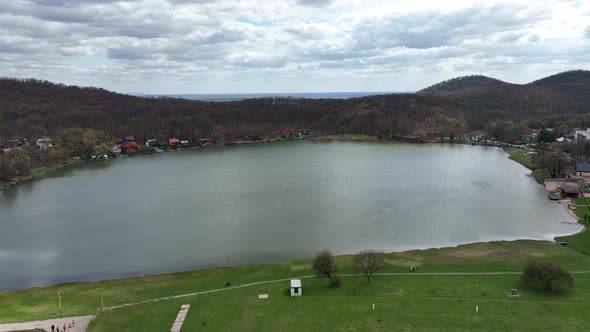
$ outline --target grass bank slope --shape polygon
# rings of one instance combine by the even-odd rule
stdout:
[[[6,292],[0,294],[0,323],[45,319],[58,317],[59,312],[57,292],[61,290],[64,316],[74,316],[99,313],[102,295],[105,306],[113,306],[139,301],[224,287],[227,281],[233,286],[254,282],[308,275],[312,274],[310,267],[310,260],[297,260],[283,263],[229,267],[179,273],[85,283],[66,283],[48,287]],[[538,259],[558,263],[571,270],[590,270],[590,257],[548,242],[523,240],[522,241],[479,243],[439,249],[419,250],[388,254],[387,261],[389,265],[383,272],[407,272],[410,266],[415,266],[418,272],[471,272],[520,271],[525,264],[531,260]],[[342,273],[352,273],[351,256],[339,256],[338,260]]]

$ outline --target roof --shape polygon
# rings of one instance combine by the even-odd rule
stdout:
[[[579,194],[580,192],[579,187],[571,184],[570,184],[562,186],[562,190],[566,193],[571,194],[576,193],[574,194]]]
[[[133,148],[135,149],[139,148],[139,144],[135,142],[129,141],[130,142],[126,142],[120,146],[122,147],[120,148],[125,149]]]
[[[297,288],[301,288],[301,280],[299,279],[293,279],[289,282],[291,283],[291,288],[295,287]]]
[[[576,164],[576,172],[590,172],[590,164],[584,164],[578,163],[580,164]]]
[[[169,144],[177,144],[181,143],[179,139],[177,138],[170,138],[169,140]]]

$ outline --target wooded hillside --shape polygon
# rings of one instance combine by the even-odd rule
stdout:
[[[107,91],[103,89],[68,86],[32,79],[0,79],[0,137],[5,140],[18,135],[31,138],[47,135],[56,135],[65,128],[91,128],[103,131],[114,138],[132,135],[141,138],[156,136],[175,136],[190,140],[206,137],[233,137],[256,134],[267,136],[275,135],[286,128],[307,129],[317,133],[410,134],[425,136],[452,135],[459,136],[469,131],[485,129],[497,121],[518,121],[520,128],[525,120],[530,128],[557,127],[572,119],[577,121],[571,125],[590,126],[590,71],[573,71],[552,76],[524,85],[510,84],[493,79],[477,76],[445,81],[437,91],[448,91],[431,95],[428,88],[417,94],[397,94],[348,99],[322,99],[262,98],[228,102],[206,102],[182,99],[137,97]]]

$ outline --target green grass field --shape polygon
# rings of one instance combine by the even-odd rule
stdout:
[[[527,319],[526,311],[539,316],[563,314],[578,326],[586,321],[580,321],[574,305],[581,305],[590,294],[587,288],[586,275],[575,275],[578,282],[575,288],[558,297],[528,294],[524,303],[521,299],[507,299],[503,292],[511,288],[523,288],[518,275],[476,276],[379,276],[369,287],[361,277],[344,277],[341,289],[328,288],[325,280],[304,279],[303,299],[292,299],[284,295],[287,286],[286,282],[262,285],[178,299],[100,312],[102,294],[105,306],[118,305],[149,299],[224,287],[225,282],[230,282],[233,286],[252,282],[311,275],[310,260],[298,260],[283,263],[229,267],[182,273],[88,283],[69,283],[50,287],[0,293],[0,322],[14,322],[58,317],[57,291],[61,289],[64,315],[71,316],[101,313],[92,324],[90,331],[137,331],[169,329],[182,303],[193,304],[184,330],[200,329],[204,320],[212,330],[320,330],[331,329],[330,324],[337,330],[356,329],[379,329],[452,327],[458,319],[463,322],[457,328],[470,329],[481,321],[490,323],[511,312],[493,327],[498,329]],[[415,250],[387,255],[388,267],[381,272],[408,272],[409,266],[415,266],[418,272],[519,272],[526,263],[532,260],[552,261],[572,270],[590,270],[590,257],[548,242],[536,241],[496,242],[471,244],[451,248]],[[470,316],[476,305],[489,306],[497,304],[494,311],[489,311],[487,316]],[[351,256],[339,256],[338,260],[342,273],[352,273]],[[376,303],[382,312],[379,316],[365,317],[369,303]],[[270,293],[270,299],[266,301],[256,299],[259,293]],[[533,328],[538,321],[522,327]],[[302,320],[301,325],[290,325]],[[552,308],[554,302],[559,308]]]
[[[339,331],[450,330],[469,331],[473,330],[520,331],[549,330],[585,330],[590,326],[585,313],[590,307],[590,275],[576,275],[577,286],[559,296],[528,292],[517,275],[501,276],[415,276],[377,276],[369,286],[361,277],[344,277],[342,286],[338,289],[328,288],[325,280],[315,278],[302,280],[303,294],[302,298],[292,298],[287,295],[288,283],[266,285],[195,297],[141,305],[102,313],[90,325],[89,332],[156,330],[161,332],[170,328],[182,303],[192,305],[181,331]],[[520,298],[508,298],[504,293],[513,287],[523,291]],[[269,299],[257,299],[258,294],[269,294]],[[479,313],[475,312],[475,306],[479,306]]]
[[[510,157],[509,158],[517,162],[530,169],[532,175],[538,183],[543,184],[545,179],[551,178],[551,174],[547,168],[539,168],[535,161],[534,155],[526,154],[531,151],[527,149],[518,148],[514,147],[505,147],[504,151],[508,153]]]
[[[537,168],[534,162],[533,157],[532,155],[526,153],[531,152],[527,149],[525,149],[513,147],[507,147],[503,149],[506,152],[510,155],[510,159],[512,159],[517,162],[530,169],[533,170]]]

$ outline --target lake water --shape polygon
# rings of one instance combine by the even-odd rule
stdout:
[[[16,187],[0,194],[0,290],[46,285],[62,281],[99,279],[178,271],[214,266],[266,262],[309,257],[325,247],[336,253],[351,253],[368,248],[392,251],[415,248],[441,247],[480,241],[524,239],[551,239],[555,235],[575,232],[579,227],[560,223],[572,219],[561,206],[548,200],[545,190],[530,177],[526,168],[514,162],[501,149],[461,145],[299,141],[183,151],[89,163],[71,169],[55,171],[55,176]]]

